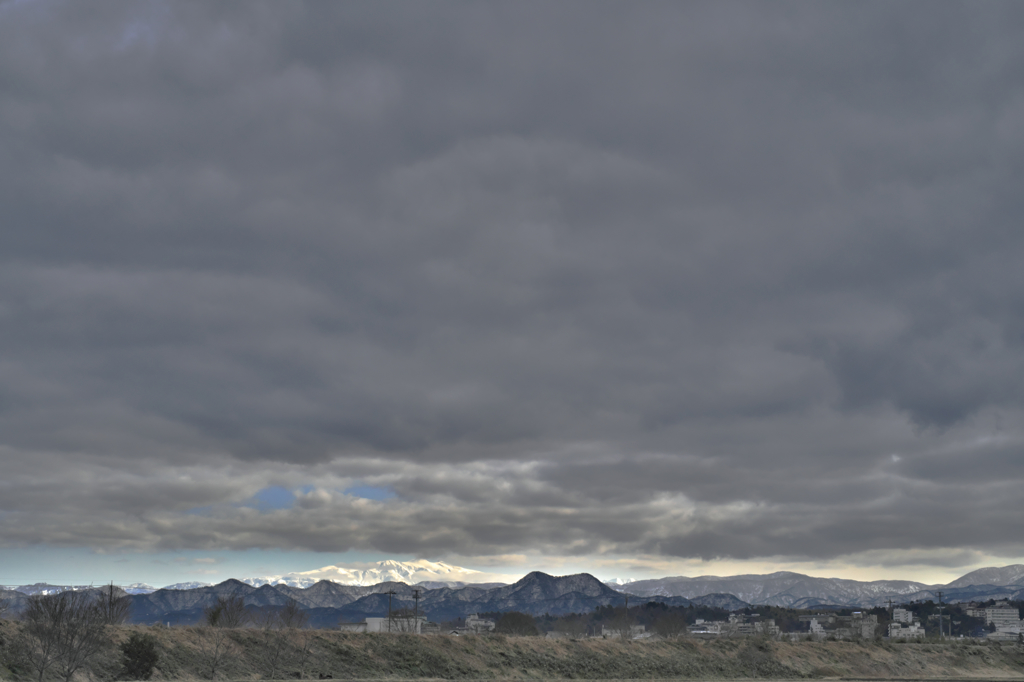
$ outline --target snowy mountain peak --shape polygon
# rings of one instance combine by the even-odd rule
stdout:
[[[257,587],[268,584],[285,584],[293,587],[306,588],[321,580],[325,580],[346,585],[368,586],[386,582],[401,582],[412,584],[423,582],[440,583],[451,586],[468,583],[507,582],[506,576],[497,576],[470,569],[455,566],[442,562],[433,562],[426,560],[403,562],[388,559],[378,562],[371,567],[362,569],[337,566],[327,566],[314,570],[283,575],[246,578],[242,582]]]
[[[605,584],[609,586],[614,588],[629,584],[637,581],[632,578],[614,578],[609,580],[605,581]]]
[[[175,583],[175,584],[165,586],[163,589],[168,590],[187,590],[211,586],[210,583],[192,581],[192,582]]]
[[[127,594],[148,594],[156,591],[157,588],[145,583],[133,583],[122,588]]]

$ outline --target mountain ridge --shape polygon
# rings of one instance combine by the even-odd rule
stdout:
[[[340,585],[324,579],[307,588],[265,584],[258,587],[233,579],[215,585],[186,590],[158,590],[154,593],[132,596],[132,620],[137,623],[160,622],[175,624],[190,624],[200,621],[204,609],[225,596],[241,597],[246,605],[257,608],[282,606],[292,599],[309,612],[313,625],[332,626],[341,621],[355,621],[386,614],[389,606],[393,609],[414,608],[436,620],[452,620],[474,612],[521,611],[533,615],[589,612],[597,607],[624,603],[625,597],[588,574],[553,576],[540,572],[532,572],[514,584],[488,588],[469,586],[457,588],[418,589],[403,582],[386,582],[371,586]],[[417,605],[415,599],[416,591],[422,596]]]
[[[345,584],[326,578],[301,586],[233,578],[214,585],[199,583],[181,583],[146,592],[147,585],[128,585],[138,621],[195,622],[205,608],[222,596],[240,595],[247,605],[260,608],[280,606],[293,599],[306,610],[323,610],[323,618],[344,616],[358,619],[386,611],[386,591],[394,590],[393,608],[414,607],[413,590],[418,587],[422,598],[417,606],[452,619],[476,611],[522,611],[535,614],[589,611],[598,606],[645,600],[675,605],[713,605],[732,610],[748,605],[767,605],[806,609],[833,606],[858,608],[880,606],[892,599],[902,603],[937,599],[941,589],[945,603],[999,599],[1024,599],[1024,564],[976,569],[943,586],[901,580],[860,581],[836,578],[821,578],[788,571],[730,576],[679,576],[608,584],[587,573],[556,577],[535,570],[512,584],[494,583],[469,584],[459,581],[425,581],[411,585],[401,580],[382,581],[371,585]],[[14,588],[9,594],[19,609],[29,594],[50,594],[69,589],[96,589],[92,586],[58,586],[38,583]],[[391,571],[401,562],[380,562],[378,568]],[[429,567],[420,562],[405,572],[412,574]],[[431,566],[467,570],[435,562]]]
[[[745,574],[733,576],[679,576],[637,581],[624,585],[610,585],[616,590],[647,598],[687,597],[691,600],[714,592],[730,594],[747,603],[796,608],[814,608],[821,605],[860,607],[881,606],[893,598],[903,602],[937,600],[939,591],[943,591],[943,600],[950,603],[994,599],[1019,599],[1024,597],[1024,565],[1017,565],[977,569],[947,584],[930,585],[908,580],[886,580],[864,581],[836,578],[822,578],[786,571],[763,574]]]

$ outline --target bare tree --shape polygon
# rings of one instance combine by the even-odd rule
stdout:
[[[286,632],[282,624],[279,610],[271,608],[258,612],[252,620],[260,631],[261,645],[257,653],[264,669],[264,678],[269,679],[274,679],[281,663],[288,643]]]
[[[627,642],[633,639],[635,620],[626,607],[616,607],[614,614],[610,619],[606,628],[609,632]]]
[[[689,634],[687,621],[684,614],[676,610],[672,610],[659,617],[653,624],[653,628],[655,633],[666,639],[675,639]]]
[[[204,619],[207,625],[214,628],[236,628],[243,627],[249,620],[249,614],[245,607],[243,597],[236,595],[218,597],[215,604],[204,609]]]
[[[132,601],[130,596],[112,583],[101,588],[97,604],[104,622],[110,625],[119,625],[125,623],[131,615]]]
[[[27,607],[23,617],[26,622],[26,632],[30,641],[29,652],[33,667],[38,674],[40,682],[48,669],[52,668],[66,682],[108,643],[104,635],[104,620],[95,600],[85,592],[68,590],[57,594],[29,596]]]
[[[296,659],[295,663],[299,669],[299,679],[305,678],[306,669],[308,662],[312,655],[313,635],[312,631],[304,626],[298,630],[297,638]]]
[[[587,622],[577,614],[570,614],[562,617],[554,623],[554,630],[572,639],[580,639],[586,636],[588,629]]]
[[[45,674],[55,663],[57,656],[59,635],[53,621],[51,605],[44,595],[31,595],[27,601],[26,607],[22,614],[22,618],[25,622],[23,647],[27,659],[31,667],[37,674],[38,681],[42,682]]]
[[[269,680],[276,678],[281,667],[287,660],[287,652],[289,648],[289,632],[294,628],[303,626],[308,619],[305,613],[294,599],[290,599],[282,608],[263,610],[256,618],[256,624],[259,628],[262,641],[260,649],[260,657],[263,663],[264,677]]]
[[[305,627],[308,623],[308,616],[298,603],[292,599],[279,609],[268,609],[261,612],[255,617],[255,623],[261,632],[262,645],[259,654],[264,670],[265,679],[275,679],[280,668],[288,662],[288,653],[291,647],[291,639],[296,631]],[[303,667],[309,647],[307,633],[299,632],[298,641]]]
[[[229,635],[229,630],[244,626],[249,620],[250,615],[245,607],[243,598],[239,595],[219,596],[216,603],[204,609],[204,620],[207,626],[196,630],[197,644],[205,671],[212,680],[234,651],[234,645]]]
[[[412,633],[419,632],[418,619],[412,608],[400,608],[392,611],[390,615],[390,619],[388,627],[388,631],[394,633]]]
[[[299,669],[299,676],[301,680],[305,675],[305,669],[312,652],[313,634],[309,628],[309,616],[294,599],[290,599],[278,614],[282,626],[292,632],[295,643],[295,658],[293,662]]]
[[[195,629],[195,639],[204,671],[212,680],[223,666],[233,652],[233,643],[229,637],[229,630],[223,627],[204,627]]]
[[[506,612],[497,623],[495,629],[496,633],[518,636],[536,636],[540,634],[537,628],[533,617],[528,614],[517,612]]]
[[[289,629],[302,629],[307,627],[309,622],[308,615],[298,602],[290,598],[278,613],[278,617],[282,627]]]

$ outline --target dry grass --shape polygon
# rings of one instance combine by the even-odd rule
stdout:
[[[693,679],[705,680],[838,678],[857,679],[1016,679],[1024,677],[1024,651],[1013,645],[909,643],[904,644],[836,642],[777,642],[753,639],[621,642],[614,640],[569,641],[495,636],[469,636],[463,637],[340,633],[335,631],[288,632],[275,675],[278,679],[296,679],[411,680],[531,680],[582,679],[620,680]],[[111,629],[111,647],[93,662],[89,676],[96,682],[114,681],[120,668],[117,645],[135,631],[152,632],[159,642],[160,660],[154,680],[265,679],[268,673],[268,644],[263,633],[250,629],[228,631],[226,639],[227,654],[221,664],[211,669],[210,632],[195,628],[155,628],[128,626]],[[18,666],[13,645],[18,625],[2,621],[0,632],[5,659],[0,667],[0,679],[28,680],[27,672]]]

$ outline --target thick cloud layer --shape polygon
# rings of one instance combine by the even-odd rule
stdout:
[[[1016,3],[646,3],[381,4],[377,3],[107,4],[11,0],[0,4],[0,446],[0,545],[79,545],[103,549],[279,548],[480,557],[507,555],[833,559],[907,550],[1023,556],[1010,511],[1024,505],[1024,229],[1024,7]],[[293,491],[293,502],[268,511],[251,501],[269,485]],[[360,499],[354,485],[388,490],[387,500]]]

